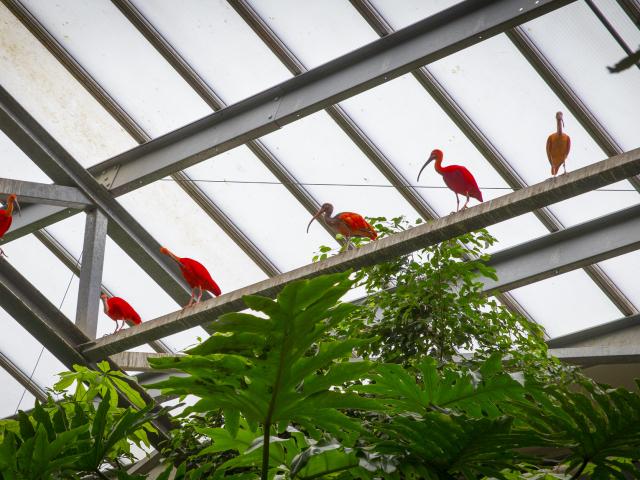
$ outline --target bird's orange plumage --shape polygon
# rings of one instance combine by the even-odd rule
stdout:
[[[377,233],[373,227],[359,214],[351,212],[342,212],[335,216],[343,222],[342,226],[338,224],[338,228],[343,236],[362,236],[367,237],[374,241],[377,237]]]
[[[548,138],[546,148],[548,159],[551,165],[551,174],[555,176],[558,172],[560,167],[564,164],[569,153],[571,144],[570,137],[564,133],[559,134],[557,133],[552,133]]]
[[[112,320],[117,321],[122,320],[129,321],[137,325],[141,323],[141,318],[139,315],[127,301],[119,297],[111,297],[106,300],[106,313]]]
[[[562,131],[564,125],[562,112],[557,112],[556,114],[557,130],[548,137],[546,145],[546,151],[551,168],[551,174],[555,176],[558,172],[560,167],[564,165],[564,171],[566,174],[566,167],[565,162],[569,153],[571,145],[570,137]]]

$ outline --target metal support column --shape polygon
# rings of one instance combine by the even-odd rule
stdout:
[[[97,208],[87,213],[86,218],[82,260],[76,316],[76,325],[90,338],[95,339],[97,334],[97,328],[101,290],[101,284],[104,261],[108,221],[106,216]]]

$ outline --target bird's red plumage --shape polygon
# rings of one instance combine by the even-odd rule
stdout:
[[[222,295],[219,287],[213,279],[207,269],[201,264],[195,260],[188,258],[179,258],[180,268],[185,279],[192,289],[197,287],[211,292],[216,296]]]
[[[447,186],[456,193],[462,195],[467,195],[481,202],[483,201],[481,192],[473,176],[466,167],[458,165],[450,165],[445,167],[441,167],[440,171]]]
[[[112,319],[116,321],[121,320],[129,321],[137,325],[141,323],[141,319],[139,315],[130,304],[120,297],[112,297],[107,299],[107,309],[106,314]]]
[[[0,210],[0,237],[1,239],[4,235],[9,229],[12,223],[12,216],[7,213],[6,210],[2,209],[4,210]]]
[[[362,236],[367,237],[373,240],[377,239],[377,233],[373,227],[359,214],[351,212],[342,212],[335,216],[343,222],[345,228],[343,229],[339,224],[338,226],[340,233],[346,236]]]

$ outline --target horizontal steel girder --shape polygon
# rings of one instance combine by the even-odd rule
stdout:
[[[311,70],[163,136],[106,161],[89,170],[98,177],[105,175],[111,179],[106,185],[115,195],[123,194],[273,131],[301,118],[444,57],[567,4],[574,0],[468,0],[463,2]]]
[[[93,204],[90,199],[77,188],[52,184],[47,184],[17,180],[12,179],[0,178],[0,196],[5,196],[11,194],[17,194],[19,202],[52,205],[60,206],[77,209],[83,209]]]
[[[640,148],[545,181],[468,209],[391,236],[316,263],[305,266],[204,302],[188,309],[169,314],[136,327],[85,345],[82,352],[92,359],[98,359],[198,325],[203,325],[215,320],[220,314],[245,308],[242,299],[244,295],[254,294],[274,297],[283,286],[292,281],[350,269],[356,269],[388,260],[480,228],[495,224],[531,211],[587,192],[638,174],[640,170]]]
[[[640,348],[636,345],[628,345],[624,346],[599,346],[581,347],[559,348],[550,349],[549,354],[553,355],[564,362],[584,366],[589,366],[605,364],[615,364],[638,363],[640,360]]]
[[[632,207],[577,225],[501,251],[493,255],[488,263],[498,273],[498,280],[483,278],[485,291],[489,293],[510,290],[633,251],[640,248],[640,204]]]

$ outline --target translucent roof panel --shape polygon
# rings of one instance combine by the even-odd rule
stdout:
[[[636,305],[640,303],[640,284],[637,279],[640,268],[640,252],[639,250],[598,263],[628,298],[632,300]]]
[[[551,338],[563,335],[604,323],[620,317],[620,312],[582,270],[576,270],[510,291],[514,297],[529,313],[539,323],[544,327]]]
[[[377,35],[373,32],[365,21],[349,3],[339,0],[302,2],[295,0],[254,0],[249,2],[262,18],[303,63],[308,69],[324,63],[377,39]]]
[[[13,415],[17,412],[18,408],[23,409],[29,408],[34,404],[35,398],[28,392],[24,393],[23,397],[24,388],[14,379],[4,369],[0,368],[0,384],[3,388],[3,393],[0,397],[0,418],[2,418]]]
[[[374,6],[381,13],[394,29],[399,29],[414,23],[422,19],[435,14],[460,2],[462,0],[432,0],[428,1],[418,0],[403,0],[401,3],[393,0],[371,0]]]
[[[7,9],[4,5],[0,5],[0,84],[66,149],[84,166],[89,166],[132,147],[132,140],[91,96],[48,51]],[[92,22],[92,28],[101,22]],[[41,5],[54,5],[47,1]]]
[[[309,263],[318,246],[332,244],[331,239],[324,229],[310,229],[308,235],[305,230],[311,216],[266,167],[246,147],[242,146],[222,154],[188,169],[188,173],[207,194],[258,247],[268,257],[272,260],[281,271],[286,271]]]
[[[73,0],[64,0],[53,2],[43,2],[35,0],[25,0],[25,4],[36,17],[74,57],[151,136],[156,136],[179,127],[210,113],[210,109],[111,2],[104,0],[89,2],[77,2]],[[95,21],[99,14],[100,21]]]
[[[601,160],[607,157],[570,113],[503,34],[452,55],[430,65],[430,69],[447,88],[466,112],[502,153],[529,185],[550,178],[550,169],[546,153],[546,142],[548,135],[556,131],[555,112],[564,109],[566,131],[572,138],[572,149],[566,164],[569,171]],[[579,200],[571,200],[554,205],[550,208],[565,225],[575,224],[631,205],[637,201],[625,193],[591,193],[581,196]],[[628,188],[628,183],[623,183],[623,188]],[[606,202],[601,201],[606,194]]]
[[[3,131],[0,131],[0,159],[2,159],[2,169],[0,172],[1,177],[35,182],[48,183],[52,181],[5,135]]]
[[[184,4],[170,0],[137,0],[133,2],[180,54],[207,82],[228,105],[281,82],[291,76],[287,69],[282,65],[261,40],[227,2],[220,0],[198,0],[189,2],[189,8],[184,8]]]
[[[612,66],[627,55],[584,2],[573,2],[565,7],[525,24],[525,28],[545,55],[553,64],[624,150],[628,150],[640,146],[637,126],[640,122],[640,69],[633,67],[618,74],[610,74],[605,66]],[[630,31],[624,12],[618,8],[612,8],[610,4],[605,11],[622,25],[627,25],[625,32]],[[640,34],[637,29],[635,35],[628,34],[631,48],[635,49],[640,43]],[[603,2],[609,4],[614,2]]]
[[[337,125],[323,112],[319,112],[294,123],[263,137],[263,141],[271,150],[320,203],[328,202],[334,204],[335,212],[352,211],[368,217],[384,216],[390,218],[404,214],[410,219],[418,218],[417,213],[400,195],[395,189],[376,186],[390,184]],[[317,224],[314,229],[322,229]]]

